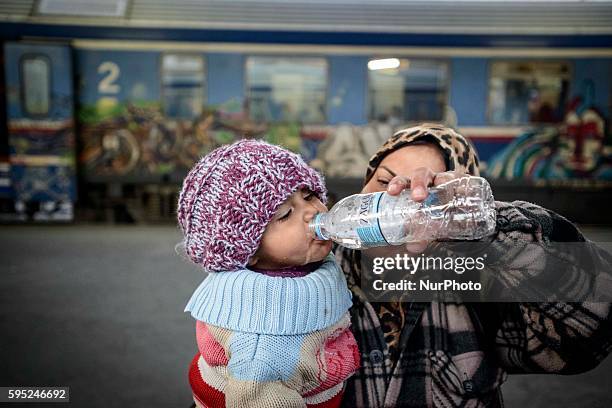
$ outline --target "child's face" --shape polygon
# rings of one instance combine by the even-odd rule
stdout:
[[[303,265],[324,259],[331,250],[333,242],[316,240],[309,232],[308,225],[316,213],[328,211],[325,206],[314,193],[308,190],[301,190],[294,193],[281,205],[266,228],[258,250],[249,262],[249,265],[261,269],[278,269],[286,267]]]

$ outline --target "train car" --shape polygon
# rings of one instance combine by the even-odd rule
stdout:
[[[155,220],[171,217],[180,181],[196,160],[215,147],[243,137],[260,137],[298,152],[325,174],[336,197],[356,191],[370,154],[398,128],[421,122],[440,122],[457,128],[471,140],[481,156],[482,169],[503,197],[528,190],[543,204],[565,203],[590,221],[581,207],[570,203],[577,188],[601,206],[607,202],[612,175],[612,149],[609,124],[612,107],[612,8],[609,2],[435,2],[387,1],[377,2],[231,1],[174,2],[113,0],[96,6],[81,0],[4,1],[0,6],[0,34],[2,38],[6,120],[1,195],[15,204],[16,219],[72,220],[77,199],[78,219]],[[565,198],[550,199],[553,190],[566,192]]]

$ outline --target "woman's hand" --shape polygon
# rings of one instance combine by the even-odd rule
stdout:
[[[426,199],[428,194],[427,188],[432,185],[436,186],[457,178],[464,176],[466,174],[459,174],[454,171],[449,171],[436,173],[429,168],[423,167],[415,169],[413,173],[407,176],[396,176],[391,179],[387,188],[387,193],[391,195],[398,195],[405,189],[411,189],[411,198],[416,201],[422,201]]]
[[[411,198],[415,201],[419,202],[425,200],[428,194],[428,187],[432,185],[436,186],[457,178],[464,176],[466,174],[460,174],[454,171],[449,171],[436,173],[429,168],[425,167],[416,168],[409,176],[396,176],[391,179],[387,188],[387,193],[391,195],[399,195],[405,189],[411,189]],[[419,254],[423,252],[429,244],[429,241],[419,241],[406,244],[407,251],[413,254]]]

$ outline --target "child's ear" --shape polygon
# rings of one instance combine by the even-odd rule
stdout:
[[[249,259],[247,266],[251,266],[255,265],[258,261],[258,257],[255,255]]]

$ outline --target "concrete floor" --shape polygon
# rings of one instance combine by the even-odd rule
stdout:
[[[72,407],[189,407],[191,399],[187,376],[187,366],[196,350],[193,319],[182,311],[188,298],[203,276],[195,267],[175,254],[174,246],[180,239],[179,231],[171,226],[3,226],[0,230],[2,268],[0,284],[0,386],[70,386]],[[612,407],[612,358],[608,358],[596,370],[577,376],[532,375],[511,376],[503,388],[507,407]],[[612,242],[612,229],[586,228],[586,232],[592,239]]]

